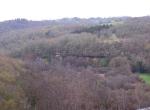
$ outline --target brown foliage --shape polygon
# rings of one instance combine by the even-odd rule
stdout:
[[[21,76],[20,79],[22,82],[22,86],[26,94],[27,99],[28,97],[29,110],[35,109],[36,110],[50,110],[48,109],[55,110],[134,110],[141,107],[146,107],[150,105],[149,101],[150,99],[148,96],[150,93],[150,87],[148,87],[142,83],[138,76],[130,72],[130,74],[121,74],[117,73],[112,75],[109,71],[106,73],[105,78],[100,78],[101,75],[96,75],[94,68],[80,68],[69,66],[63,66],[59,64],[52,65],[48,65],[46,70],[41,69],[36,67],[36,62],[33,70],[33,63],[32,66],[28,64],[26,67],[29,71]],[[128,64],[127,62],[123,64]],[[114,73],[119,71],[115,71]],[[115,70],[110,70],[113,71]],[[97,73],[100,74],[102,73]]]

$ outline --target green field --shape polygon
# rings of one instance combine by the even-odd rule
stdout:
[[[144,73],[140,74],[140,77],[148,84],[150,84],[150,74],[148,73],[146,73],[142,74]]]

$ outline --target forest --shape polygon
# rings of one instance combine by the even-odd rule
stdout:
[[[76,18],[66,18],[54,20],[33,21],[24,19],[17,19],[0,22],[0,110],[138,110],[144,108],[150,107],[150,19],[149,15],[144,17],[123,17],[101,18],[90,18],[86,19]]]

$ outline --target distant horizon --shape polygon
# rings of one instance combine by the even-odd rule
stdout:
[[[72,17],[87,18],[94,17],[94,18],[98,17],[105,18],[113,17],[128,16],[135,17],[146,16],[150,15],[150,0],[1,0],[0,3],[0,21],[4,21],[13,19],[18,18],[24,18],[30,20],[36,21],[47,20],[52,20],[66,18],[74,18]]]
[[[34,19],[23,18],[21,17],[15,18],[3,20],[0,20],[0,22],[11,21],[19,19],[22,20],[20,19],[24,20],[22,19],[29,21],[43,21],[56,20],[68,19],[72,19],[76,18],[81,19],[92,19],[93,18],[94,19],[99,18],[103,19],[116,18],[121,18],[125,17],[132,18],[147,17],[150,17],[150,15],[147,15],[143,16],[118,16],[104,17],[86,17],[88,18],[80,17],[67,17],[52,19],[38,19],[40,20]]]

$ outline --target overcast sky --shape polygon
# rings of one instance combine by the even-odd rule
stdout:
[[[150,15],[150,0],[0,0],[0,21],[18,18],[25,18],[30,20],[57,19],[67,17],[79,17],[83,18],[94,17],[104,17],[123,16],[143,16]]]

